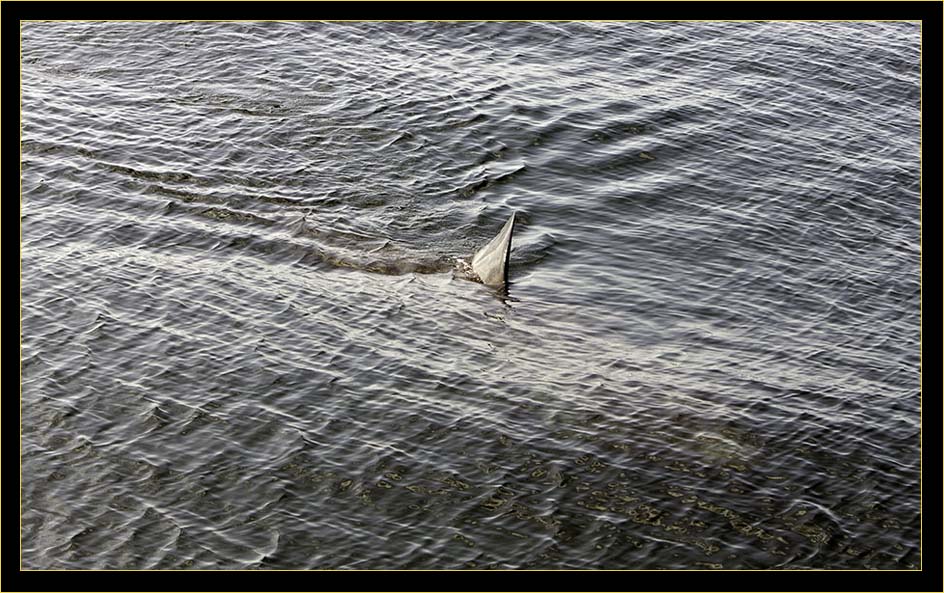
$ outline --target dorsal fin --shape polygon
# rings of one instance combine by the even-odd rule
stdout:
[[[508,266],[510,250],[516,215],[513,213],[496,237],[476,253],[471,262],[472,268],[484,284],[494,287],[501,287],[506,285],[508,277]]]

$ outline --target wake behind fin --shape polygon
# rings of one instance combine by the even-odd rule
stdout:
[[[511,242],[515,223],[516,215],[514,212],[495,238],[494,238],[474,255],[471,264],[473,270],[484,284],[493,287],[502,287],[507,284],[508,276],[508,270]]]

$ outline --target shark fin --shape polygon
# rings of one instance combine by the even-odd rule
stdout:
[[[494,287],[502,287],[507,284],[508,276],[508,267],[512,237],[515,223],[516,216],[514,212],[495,238],[474,254],[471,264],[473,270],[484,284]]]

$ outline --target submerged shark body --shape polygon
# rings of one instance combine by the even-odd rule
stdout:
[[[485,285],[496,288],[501,288],[507,286],[510,250],[516,217],[514,212],[497,235],[474,255],[471,262],[472,270]]]

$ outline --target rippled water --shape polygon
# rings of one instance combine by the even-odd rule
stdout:
[[[916,23],[33,23],[22,28],[22,564],[27,568],[913,568],[919,567],[919,31]],[[494,235],[512,211],[519,214],[507,295],[465,279],[456,266]]]

